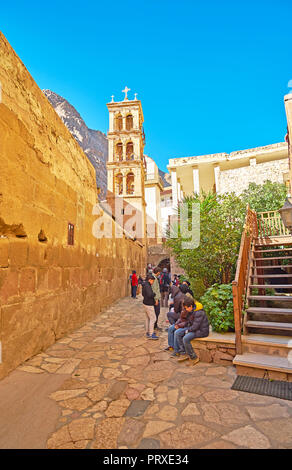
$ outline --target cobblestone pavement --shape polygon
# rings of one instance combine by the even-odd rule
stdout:
[[[54,431],[47,438],[47,448],[52,449],[58,448],[125,449],[129,448],[164,449],[205,448],[209,449],[258,448],[292,448],[292,402],[289,401],[229,390],[236,376],[234,368],[201,362],[194,366],[187,366],[187,362],[179,363],[163,350],[167,343],[167,334],[164,330],[165,324],[165,308],[161,314],[160,324],[163,328],[158,341],[146,340],[144,328],[144,314],[141,299],[125,298],[114,304],[94,320],[56,343],[47,350],[22,364],[18,369],[28,374],[50,374],[67,376],[59,389],[49,394],[49,398],[55,401],[60,410]]]

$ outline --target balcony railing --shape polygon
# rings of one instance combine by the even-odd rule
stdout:
[[[259,236],[260,238],[264,238],[272,236],[289,236],[290,234],[288,229],[284,225],[279,212],[277,211],[270,211],[264,212],[257,213],[258,228]]]

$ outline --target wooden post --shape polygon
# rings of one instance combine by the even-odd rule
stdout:
[[[235,341],[236,353],[238,354],[242,354],[242,350],[241,331],[241,310],[240,305],[241,299],[239,299],[238,290],[238,283],[235,281],[233,281],[232,284],[233,297],[234,313],[235,335]]]

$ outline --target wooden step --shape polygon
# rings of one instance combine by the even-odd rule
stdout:
[[[252,259],[254,261],[260,261],[275,260],[292,259],[292,256],[276,257],[257,258],[253,256]]]
[[[292,285],[288,284],[283,285],[271,284],[254,284],[249,286],[250,288],[265,289],[275,289],[279,288],[284,289],[292,289]]]
[[[272,314],[288,314],[292,315],[292,309],[275,308],[263,307],[250,307],[246,310],[248,314],[249,313],[253,313]]]
[[[248,352],[240,355],[236,355],[232,363],[237,366],[242,366],[276,371],[291,374],[292,372],[292,363],[285,357],[275,356],[266,354],[254,353],[248,353]]]
[[[255,250],[254,254],[255,253],[269,253],[274,252],[289,251],[289,252],[292,251],[292,248],[279,248],[281,249],[276,249],[260,250]]]
[[[286,348],[292,351],[292,340],[291,336],[273,335],[273,336],[266,334],[249,334],[247,335],[242,335],[242,342],[245,344],[259,344],[267,346],[277,346],[281,347]]]
[[[257,238],[255,241],[255,246],[261,247],[270,246],[288,245],[292,245],[292,239],[291,235],[284,235],[280,236],[273,236],[262,238]]]
[[[291,263],[290,265],[285,265],[279,264],[281,265],[268,265],[270,266],[256,265],[252,266],[252,269],[275,269],[280,268],[278,269],[284,268],[288,268],[292,267]]]
[[[286,296],[268,295],[250,295],[249,294],[248,299],[252,300],[265,301],[267,300],[272,301],[287,301],[291,302],[292,300],[292,296]]]
[[[282,278],[287,277],[292,278],[292,274],[274,274],[276,275],[271,274],[270,276],[270,274],[264,275],[266,274],[261,275],[257,274],[252,274],[251,277],[256,278]]]
[[[253,321],[247,321],[245,324],[246,327],[251,328],[270,329],[275,330],[292,331],[292,323],[269,322]]]

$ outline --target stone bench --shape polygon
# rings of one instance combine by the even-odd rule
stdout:
[[[235,344],[235,333],[222,333],[210,332],[209,336],[204,338],[198,338],[191,341],[193,348],[200,359],[200,361],[210,363],[215,363],[225,365],[233,365],[233,360],[236,355]]]

